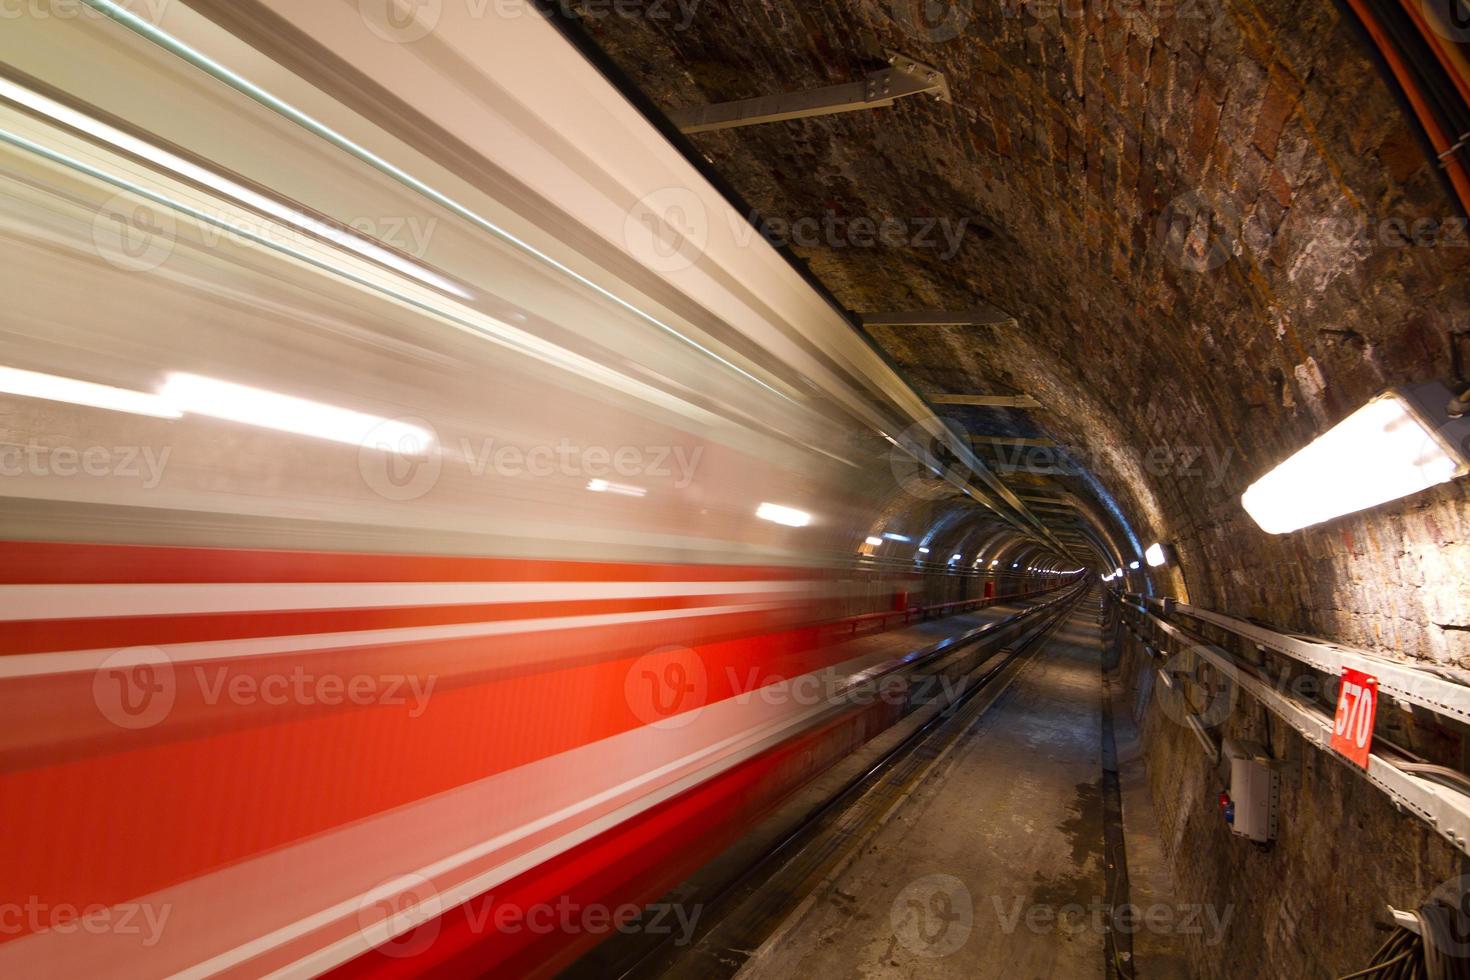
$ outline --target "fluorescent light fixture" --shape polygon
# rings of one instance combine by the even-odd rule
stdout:
[[[956,562],[960,560],[962,556],[958,553],[954,553],[950,558],[950,562]]]
[[[918,554],[928,554],[930,550],[928,547],[922,547],[922,546],[918,548]]]
[[[169,375],[159,394],[165,402],[182,411],[316,438],[415,455],[425,454],[435,443],[433,434],[422,427],[301,398],[187,373],[175,373]]]
[[[1117,567],[1114,572],[1115,577],[1121,577],[1123,574],[1123,570],[1121,567]]]
[[[908,542],[912,539],[907,536],[891,532],[886,532],[881,536],[886,539],[898,542]]]
[[[1013,563],[1012,568],[1015,569],[1019,567],[1019,563]]]
[[[989,567],[996,567],[998,563],[998,559],[996,559],[991,562]]]
[[[593,492],[602,492],[635,497],[642,497],[646,495],[647,489],[636,486],[617,483],[602,479],[595,478],[588,481],[586,489]]]
[[[1127,565],[1130,570],[1138,570],[1141,566],[1140,561],[1134,560]]]
[[[1144,557],[1150,567],[1155,567],[1160,566],[1166,563],[1167,558],[1162,544],[1156,542],[1152,544],[1146,549]]]
[[[74,379],[0,366],[0,393],[41,399],[132,414],[175,419],[181,417],[181,412],[164,399],[151,393],[134,391]]]
[[[1241,497],[1243,507],[1266,533],[1281,534],[1385,503],[1470,473],[1470,418],[1451,418],[1447,407],[1454,396],[1447,385],[1436,382],[1393,389],[1375,398],[1250,486]]]
[[[757,517],[769,521],[791,527],[805,527],[812,521],[812,514],[790,507],[768,502],[762,502],[755,512]]]
[[[865,538],[865,544],[871,546],[881,546],[883,543],[883,537],[869,536]]]

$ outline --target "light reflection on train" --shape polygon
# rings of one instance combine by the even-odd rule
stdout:
[[[756,352],[716,347],[667,309],[630,304],[614,282],[486,231],[487,214],[509,222],[514,204],[466,191],[449,206],[251,101],[116,21],[33,19],[6,28],[0,106],[4,309],[0,314],[1,616],[0,971],[16,976],[299,975],[423,968],[548,969],[581,947],[566,936],[485,936],[441,913],[487,891],[521,907],[569,894],[581,902],[645,902],[712,854],[756,813],[888,722],[891,704],[836,716],[827,700],[747,696],[832,667],[842,677],[878,662],[844,653],[834,622],[922,589],[908,563],[924,530],[889,465],[890,440]],[[887,548],[904,559],[857,576],[849,556]]]

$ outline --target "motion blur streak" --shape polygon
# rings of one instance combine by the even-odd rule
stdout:
[[[894,705],[853,701],[860,680],[900,669],[904,659],[853,639],[977,573],[858,551],[888,525],[926,542],[955,515],[1039,568],[1049,546],[1027,533],[1029,514],[986,512],[960,474],[934,480],[888,433],[941,431],[920,400],[757,235],[738,247],[728,235],[729,207],[538,17],[446,23],[412,53],[367,33],[354,4],[234,4],[230,31],[206,17],[213,4],[160,4],[155,25],[96,0],[113,17],[16,17],[0,33],[0,234],[7,255],[0,276],[0,713],[0,911],[0,975],[283,976],[416,972],[451,961],[482,971],[552,971],[588,937],[465,935],[439,916],[490,889],[519,901],[648,902],[787,793],[894,720]],[[639,243],[633,205],[664,187],[709,217],[710,240],[690,264],[672,269]],[[404,105],[363,106],[354,85],[271,60],[269,14],[345,64],[368,65]],[[81,928],[141,908],[155,930]],[[1066,584],[1007,573],[1003,597]],[[557,117],[525,110],[543,97],[558,101]],[[813,680],[833,697],[797,696]]]

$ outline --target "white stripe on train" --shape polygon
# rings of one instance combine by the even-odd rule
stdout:
[[[424,606],[783,593],[812,595],[833,584],[810,580],[761,580],[729,581],[643,582],[467,582],[251,583],[0,585],[0,621],[275,611],[293,611]]]

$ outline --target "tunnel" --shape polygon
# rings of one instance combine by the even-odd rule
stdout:
[[[1453,0],[2,0],[0,41],[0,977],[497,977],[1470,978],[1470,7]]]

